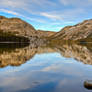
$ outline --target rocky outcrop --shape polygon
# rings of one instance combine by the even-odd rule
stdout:
[[[73,26],[68,26],[64,28],[59,32],[58,32],[53,36],[52,37],[53,40],[72,40],[73,41],[85,39],[91,39],[92,41],[92,19],[90,20],[86,20],[83,22]]]

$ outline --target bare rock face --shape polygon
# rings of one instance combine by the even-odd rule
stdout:
[[[18,36],[27,36],[25,37],[36,36],[37,35],[36,31],[33,26],[18,18],[8,18],[1,16],[0,17],[0,32],[12,34]]]
[[[55,34],[52,38],[52,39],[59,40],[79,40],[83,39],[92,38],[92,19],[90,20],[86,20],[83,22],[73,26],[68,26],[64,28],[59,32]]]

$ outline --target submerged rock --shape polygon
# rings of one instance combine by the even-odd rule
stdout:
[[[88,80],[84,82],[84,87],[88,89],[88,90],[92,90],[92,80]]]

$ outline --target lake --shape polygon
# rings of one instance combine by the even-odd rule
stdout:
[[[86,44],[67,44],[57,45],[59,44],[51,45],[37,46],[31,45],[25,46],[27,45],[18,45],[4,44],[0,44],[0,92],[91,92],[92,90],[91,91],[92,88],[87,88],[86,83],[87,80],[92,81],[92,44],[90,43]]]

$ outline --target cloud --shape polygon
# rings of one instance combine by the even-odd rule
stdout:
[[[40,1],[36,0],[0,0],[0,6],[8,7],[9,9],[9,7],[12,8],[18,8],[16,9],[20,8],[27,9],[29,10],[29,8],[31,12],[31,9],[38,9],[36,8],[41,7],[45,8],[49,6],[47,5],[51,6],[55,6],[57,4],[48,0],[38,0]],[[36,7],[35,8],[35,6],[36,6]]]
[[[92,0],[59,0],[61,3],[62,4],[66,6],[70,6],[71,5],[75,7],[84,7],[82,8],[87,7],[92,5]]]
[[[43,13],[40,13],[40,15],[54,20],[58,20],[63,19],[61,17],[55,14],[50,14],[45,12],[41,12]]]
[[[19,16],[21,15],[16,12],[12,11],[11,11],[4,9],[0,9],[1,12],[3,12],[11,14],[18,16]]]
[[[58,22],[63,22],[65,25],[65,21],[67,23],[71,23],[72,21],[72,24],[75,19],[76,21],[76,19],[80,14],[84,14],[85,12],[85,10],[84,9],[76,8],[74,9],[69,9],[61,11],[59,9],[59,11],[45,12],[41,12],[40,15],[48,18],[54,20],[58,20]]]
[[[50,30],[53,30],[52,27],[53,29],[52,24],[50,27],[50,23],[57,23],[57,22],[63,26],[65,26],[69,24],[74,24],[90,17],[91,17],[90,15],[92,4],[92,0],[81,0],[83,1],[77,0],[52,0],[54,1],[50,0],[38,0],[40,1],[36,0],[0,0],[0,9],[1,13],[2,11],[10,14],[15,15],[18,17],[26,18],[28,21],[32,21],[32,24],[39,25],[39,29],[41,28],[41,25],[43,25],[42,26],[49,25]],[[55,27],[57,28],[56,29],[58,28],[58,30],[60,29],[60,25],[59,25]],[[40,23],[44,23],[43,24],[40,25]]]
[[[25,16],[16,12],[9,10],[4,9],[0,9],[1,12],[7,13],[20,17],[24,18],[30,21],[33,21],[41,23],[46,23],[46,21],[42,19],[32,18]]]
[[[56,3],[52,2],[48,0],[39,0],[39,3],[38,0],[1,0],[0,3],[0,8],[4,10],[1,11],[5,12],[16,15],[18,15],[18,12],[20,17],[20,14],[24,16],[30,17],[28,16],[30,15],[35,15],[36,17],[40,16],[41,11],[46,10],[48,7],[49,5],[51,7],[56,6]],[[37,20],[41,22],[43,21],[45,21],[41,19]],[[50,17],[52,16],[48,15],[46,16]],[[55,17],[54,15],[53,17]]]
[[[62,6],[59,10],[58,7],[58,1],[59,1],[63,4],[65,5],[74,4],[72,5],[79,3],[79,4],[81,3],[80,0],[61,0],[57,0],[57,2],[48,0],[39,0],[39,3],[38,0],[30,0],[32,1],[26,0],[15,0],[17,1],[13,0],[1,0],[0,3],[0,7],[4,8],[2,9],[6,9],[6,7],[9,11],[13,11],[15,12],[9,12],[13,14],[14,13],[15,16],[17,12],[18,13],[24,16],[28,17],[32,15],[36,15],[31,17],[34,18],[32,17],[36,17],[37,20],[37,17],[43,17],[41,16],[48,18],[53,21],[58,20],[64,21],[66,19],[70,19],[68,18],[73,19],[77,16],[81,14],[80,13],[84,12],[82,10],[84,9],[79,8],[63,9],[62,11]],[[42,21],[46,19],[44,17],[43,20],[40,19],[40,21]],[[56,10],[53,9],[56,7]],[[83,1],[85,2],[87,0]]]
[[[82,3],[80,2],[84,3],[82,1],[78,0],[60,0],[60,2],[64,5],[77,5],[79,2]]]

